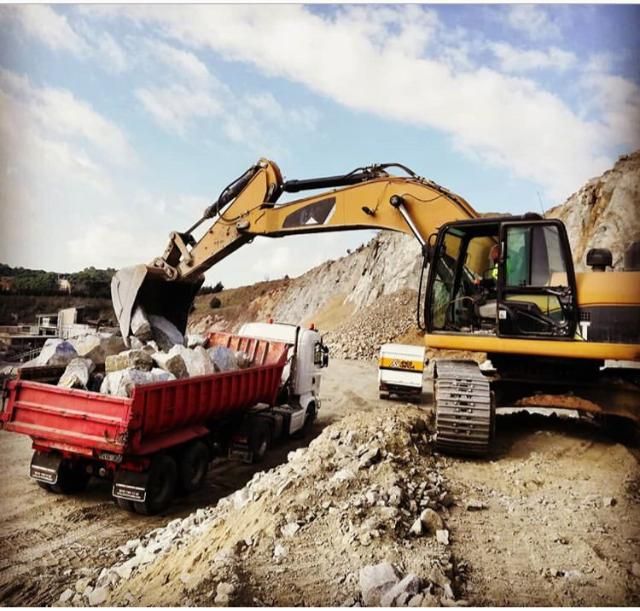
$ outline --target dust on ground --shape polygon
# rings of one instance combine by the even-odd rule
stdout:
[[[385,559],[428,580],[436,564],[451,582],[455,598],[476,605],[638,605],[640,597],[640,539],[640,477],[634,452],[579,422],[536,417],[508,416],[498,417],[497,454],[490,460],[481,461],[432,456],[421,434],[414,440],[416,421],[430,419],[428,385],[423,409],[378,400],[375,364],[334,360],[324,375],[321,391],[323,402],[314,436],[331,424],[334,445],[356,450],[377,440],[361,438],[363,433],[395,424],[378,444],[386,454],[393,444],[415,445],[405,466],[381,455],[372,468],[356,469],[356,477],[332,493],[324,488],[336,472],[317,471],[315,480],[304,474],[305,487],[290,473],[291,488],[281,494],[288,505],[279,507],[268,488],[255,499],[248,499],[234,518],[220,521],[206,536],[184,544],[169,560],[161,558],[131,575],[130,582],[113,586],[113,601],[126,604],[125,592],[140,602],[215,604],[216,580],[232,583],[234,599],[244,604],[353,604],[359,601],[356,577],[361,566]],[[217,502],[232,493],[242,495],[243,487],[254,475],[256,467],[218,460],[210,472],[203,490],[174,504],[165,515],[149,518],[121,512],[111,501],[109,484],[95,481],[85,493],[72,497],[49,495],[29,479],[30,440],[0,432],[1,490],[0,544],[5,552],[0,563],[0,602],[4,605],[42,605],[54,603],[63,591],[84,577],[93,579],[104,569],[127,560],[119,546],[178,519],[186,519],[197,507],[224,505],[235,501]],[[431,473],[441,490],[453,492],[453,506],[436,505],[450,534],[450,545],[438,544],[430,536],[410,538],[406,531],[416,513],[408,503],[425,499],[417,486],[428,481]],[[309,438],[271,450],[263,469],[305,464],[304,455],[286,464],[287,453],[309,443]],[[397,509],[411,515],[377,516],[378,511],[392,506],[388,492],[396,484],[406,495]],[[373,490],[384,504],[370,508],[365,495]],[[424,604],[439,602],[443,591],[436,588]],[[337,443],[351,431],[357,436],[349,444]],[[321,504],[313,493],[314,486],[324,490]],[[322,439],[317,450],[332,452]],[[182,560],[190,570],[177,569]]]

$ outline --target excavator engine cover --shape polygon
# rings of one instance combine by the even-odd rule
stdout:
[[[200,276],[194,280],[184,281],[168,279],[162,270],[144,265],[138,265],[119,270],[112,279],[111,287],[112,299],[115,314],[118,320],[123,339],[127,345],[130,334],[131,317],[135,308],[139,305],[144,309],[147,315],[155,315],[164,317],[174,324],[181,332],[185,333],[189,313],[194,299],[204,280],[204,276]]]

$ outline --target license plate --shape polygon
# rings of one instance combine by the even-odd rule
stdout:
[[[57,470],[50,468],[32,464],[30,468],[30,474],[31,478],[44,483],[53,484],[57,484],[58,475]]]
[[[249,450],[237,448],[229,448],[229,459],[238,459],[246,463],[251,463],[253,459],[253,453]]]
[[[119,483],[113,485],[112,495],[117,498],[128,500],[144,502],[146,498],[146,490],[142,487],[135,486]]]

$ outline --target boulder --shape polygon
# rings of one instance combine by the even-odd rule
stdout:
[[[221,372],[234,370],[238,369],[236,351],[223,346],[215,346],[207,350],[208,355],[214,366],[216,371],[221,371]]]
[[[58,382],[58,386],[69,388],[74,388],[87,389],[89,382],[90,375],[96,366],[92,360],[85,358],[74,358],[68,365]]]
[[[209,375],[215,372],[214,366],[205,348],[201,346],[191,349],[176,345],[170,350],[169,354],[179,354],[183,358],[189,377],[205,375]]]
[[[170,372],[159,368],[153,368],[151,371],[155,378],[154,382],[159,382],[172,381],[178,378]]]
[[[199,334],[187,334],[185,339],[186,347],[191,349],[195,348],[199,346],[206,348],[209,340],[206,336]]]
[[[389,590],[398,583],[399,578],[393,566],[386,561],[376,565],[369,565],[362,568],[359,573],[359,584],[365,606],[375,606],[379,605],[381,597]]]
[[[141,306],[137,306],[132,314],[130,326],[133,334],[137,339],[143,342],[151,340],[153,336],[152,326],[144,310]]]
[[[235,354],[236,363],[240,369],[245,369],[251,366],[251,360],[250,356],[246,353],[242,351],[236,351]]]
[[[127,349],[121,336],[108,333],[98,333],[81,336],[71,341],[79,357],[90,359],[94,363],[99,365],[104,364],[107,357],[117,354]]]
[[[152,369],[154,362],[151,356],[145,350],[140,350],[130,349],[115,355],[108,356],[105,361],[105,369],[106,373],[110,373],[121,370],[132,368],[138,369],[144,371],[149,371]]]
[[[154,383],[167,380],[167,373],[161,370],[157,372],[151,371],[144,371],[132,368],[125,369],[107,373],[100,388],[100,393],[126,397],[131,397],[135,386]]]
[[[389,589],[380,599],[380,606],[387,607],[395,606],[393,604],[400,602],[399,599],[403,596],[405,602],[412,596],[418,594],[422,584],[420,578],[413,574],[409,574]]]
[[[57,338],[53,338],[46,341],[39,355],[35,360],[38,366],[67,366],[72,360],[78,356],[77,352],[71,342]]]
[[[148,318],[151,325],[153,338],[162,351],[169,351],[175,345],[184,345],[184,337],[174,324],[164,317],[149,314]]]
[[[152,355],[152,358],[155,363],[160,369],[170,373],[174,376],[179,379],[188,377],[188,371],[184,359],[180,354],[174,353],[175,354],[161,352],[157,352]]]
[[[434,534],[439,530],[444,529],[444,523],[442,519],[438,513],[432,509],[426,508],[420,515],[420,520],[426,529],[429,533]]]

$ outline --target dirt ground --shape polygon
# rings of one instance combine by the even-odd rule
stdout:
[[[494,458],[482,461],[436,457],[436,463],[455,499],[446,516],[451,542],[447,549],[453,558],[468,563],[464,581],[459,584],[459,596],[473,605],[528,605],[539,606],[638,605],[640,599],[640,555],[640,474],[636,450],[616,443],[581,422],[517,415],[498,417],[497,448]],[[111,499],[108,483],[94,481],[86,492],[70,498],[48,494],[28,478],[30,440],[0,431],[0,458],[4,467],[0,473],[0,604],[5,605],[48,605],[56,601],[64,589],[82,577],[119,560],[117,547],[177,518],[185,517],[197,508],[207,506],[243,487],[254,476],[254,466],[218,461],[210,471],[205,487],[194,496],[177,501],[165,515],[147,518],[119,511]],[[377,418],[394,409],[377,398],[376,366],[372,363],[334,360],[324,375],[322,386],[323,405],[313,435],[355,413],[368,413]],[[288,453],[311,440],[291,442],[272,450],[261,468],[267,470],[286,462]],[[417,566],[426,549],[413,544],[393,547],[404,566]],[[259,573],[253,586],[260,602],[323,603],[317,595],[261,598]],[[319,564],[311,557],[324,551],[313,546],[306,551],[310,562],[301,564],[302,555],[296,553],[298,570],[313,572]],[[368,543],[360,560],[375,560],[383,543]],[[340,543],[344,557],[349,559],[353,546]],[[428,418],[430,395],[427,391],[422,409]],[[353,585],[346,578],[344,604]]]

